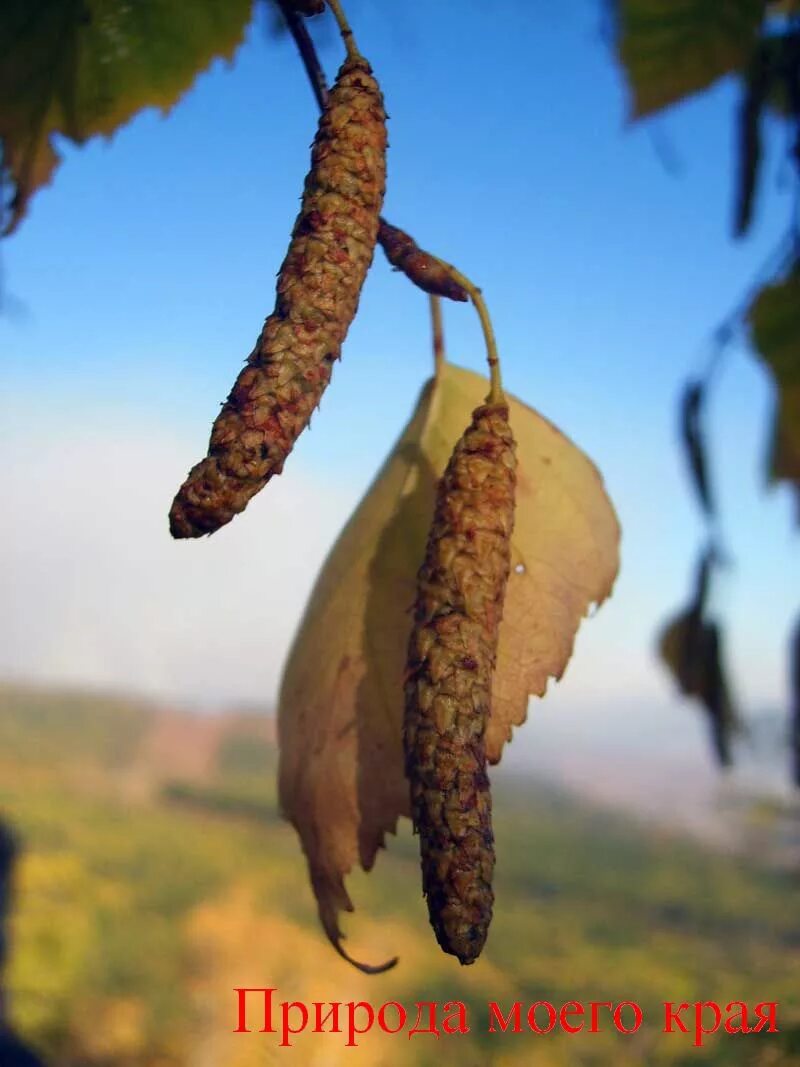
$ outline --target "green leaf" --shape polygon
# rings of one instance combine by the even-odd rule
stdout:
[[[3,153],[3,179],[12,181],[15,188],[5,233],[13,232],[24,215],[32,194],[50,180],[59,160],[51,141],[59,133],[80,144],[96,134],[110,135],[141,109],[152,105],[167,111],[217,55],[231,58],[251,17],[253,0],[193,0],[189,6],[170,0],[4,0],[0,12],[0,137]]]
[[[742,69],[748,62],[759,33],[765,10],[764,0],[617,0],[619,28],[617,45],[619,58],[626,70],[633,97],[633,115],[640,118],[673,104],[692,94],[707,88],[724,75]]]
[[[768,465],[768,480],[772,482],[784,480],[793,484],[800,506],[800,264],[796,264],[794,269],[785,280],[763,289],[755,299],[749,311],[753,342],[761,358],[772,373],[777,391],[771,447]]]

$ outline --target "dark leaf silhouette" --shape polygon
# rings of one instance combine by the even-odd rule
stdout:
[[[769,84],[767,95],[767,103],[773,112],[784,118],[800,117],[800,30],[763,38],[759,47],[770,69]]]
[[[738,727],[737,719],[724,667],[722,628],[717,621],[707,618],[707,602],[711,574],[717,560],[713,547],[701,551],[692,599],[688,607],[664,627],[659,643],[659,650],[662,659],[676,680],[682,694],[701,703],[708,717],[712,743],[717,761],[723,767],[731,766],[732,760],[732,739]]]
[[[324,0],[288,0],[289,6],[297,12],[307,17],[322,14],[325,8]]]
[[[743,236],[749,229],[752,221],[755,197],[762,159],[761,126],[763,114],[773,75],[772,52],[761,44],[756,50],[746,81],[738,121],[738,167],[734,231],[736,236]]]
[[[11,906],[13,868],[17,857],[17,844],[13,835],[4,822],[0,821],[0,1064],[4,1067],[44,1067],[42,1062],[16,1035],[10,1027],[4,1011],[6,1000],[2,981],[7,952],[7,928]]]
[[[692,482],[702,509],[709,517],[713,516],[715,509],[709,479],[706,448],[702,417],[705,390],[702,382],[690,382],[685,388],[681,399],[680,410],[681,435]]]
[[[733,763],[731,744],[735,726],[735,717],[729,689],[723,666],[723,639],[721,626],[714,622],[704,623],[701,631],[699,651],[704,672],[704,687],[701,697],[709,713],[711,738],[717,760],[721,766],[726,767]]]
[[[767,467],[768,482],[787,481],[792,484],[800,506],[800,265],[796,264],[785,279],[763,289],[754,300],[748,312],[754,346],[764,363],[771,371],[777,391],[773,421],[772,439]]]

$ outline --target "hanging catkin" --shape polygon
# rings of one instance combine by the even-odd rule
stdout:
[[[514,517],[515,447],[505,404],[487,404],[474,411],[471,424],[457,444],[440,484],[423,566],[419,572],[414,624],[408,654],[404,740],[414,825],[420,836],[423,883],[431,922],[441,947],[467,965],[475,960],[483,947],[492,915],[494,851],[484,737],[488,719],[499,628],[510,566],[510,541]]]
[[[385,186],[386,127],[382,96],[367,61],[357,56],[348,58],[341,68],[321,120],[312,150],[311,169],[306,179],[302,205],[278,279],[276,309],[266,321],[256,345],[213,426],[207,457],[193,468],[175,498],[170,513],[170,530],[177,539],[211,533],[230,521],[273,476],[280,473],[290,451],[318,405],[356,310],[360,292],[374,253]]]
[[[457,282],[444,264],[429,253],[419,247],[411,236],[381,218],[378,234],[378,239],[390,264],[404,273],[415,284],[424,291],[432,295],[442,296],[457,301],[467,301],[468,295],[465,289]]]

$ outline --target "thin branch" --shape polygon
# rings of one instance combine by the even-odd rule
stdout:
[[[454,266],[436,257],[438,261],[448,272],[455,282],[466,290],[479,316],[485,340],[487,361],[489,366],[491,389],[486,401],[490,404],[505,404],[505,397],[502,385],[499,358],[493,329],[487,306],[483,298],[482,291]]]
[[[707,359],[706,366],[700,377],[708,385],[719,369],[722,359],[736,335],[753,301],[765,284],[784,271],[792,261],[796,254],[794,233],[790,231],[780,241],[756,273],[747,290],[732,309],[718,324],[714,329],[711,336],[711,353]]]
[[[361,54],[358,48],[351,28],[347,20],[346,16],[339,0],[326,0],[336,20],[349,57],[353,59],[361,58]]]
[[[445,354],[441,298],[431,293],[429,300],[432,330],[432,338],[434,361],[434,375],[438,378],[445,361]]]
[[[325,74],[320,62],[315,46],[308,30],[305,19],[293,8],[289,0],[276,0],[278,6],[290,32],[304,66],[310,84],[320,111],[324,111],[327,105],[329,93]]]

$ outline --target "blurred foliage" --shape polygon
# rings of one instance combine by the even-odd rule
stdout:
[[[613,0],[618,22],[618,53],[630,80],[633,117],[642,117],[680,101],[689,95],[707,88],[722,76],[741,69],[748,61],[758,37],[765,10],[764,0]]]
[[[800,262],[796,262],[788,277],[762,289],[748,311],[755,348],[775,381],[777,397],[773,422],[772,441],[768,463],[768,476],[772,481],[786,480],[792,484],[797,495],[798,515],[800,519]]]
[[[692,484],[703,512],[709,518],[715,517],[716,509],[708,468],[703,417],[704,412],[705,390],[703,381],[690,381],[684,389],[680,404],[680,422],[682,439]]]
[[[703,373],[687,381],[680,402],[680,433],[687,464],[712,547],[719,541],[718,518],[709,486],[709,443],[703,420],[714,375],[732,342],[749,320],[752,344],[776,389],[770,453],[766,462],[768,482],[788,482],[797,496],[800,522],[800,210],[800,2],[791,0],[608,0],[613,13],[617,54],[630,84],[634,117],[643,117],[682,101],[727,75],[737,75],[741,84],[740,104],[736,115],[737,165],[733,231],[738,238],[748,233],[757,214],[759,189],[764,185],[764,123],[768,109],[785,124],[794,195],[787,231],[766,268],[758,275],[749,294],[713,332],[712,356]],[[698,699],[710,716],[717,760],[725,766],[732,760],[730,702],[722,664],[720,622],[702,620],[695,595],[687,609],[664,629],[658,647],[684,695]],[[789,745],[796,746],[795,712],[790,710]]]
[[[0,683],[0,763],[13,757],[14,761],[62,764],[66,759],[75,764],[86,758],[113,768],[125,764],[136,749],[151,724],[152,710],[142,705],[108,696],[83,693],[60,692],[55,696],[52,691]]]
[[[714,546],[702,549],[698,563],[694,591],[688,607],[679,613],[662,631],[659,646],[661,657],[684,695],[696,698],[702,705],[709,722],[711,739],[718,763],[725,768],[732,764],[732,739],[739,725],[730,692],[723,652],[723,631],[721,625],[711,614],[709,606],[709,587],[712,574],[718,563]]]
[[[245,732],[237,732],[225,736],[220,745],[218,755],[218,764],[221,773],[240,776],[253,775],[261,780],[274,761],[275,749],[265,738]]]
[[[206,785],[182,782],[169,782],[165,784],[162,794],[164,800],[186,805],[202,811],[253,819],[258,821],[272,819],[277,816],[275,800],[263,779],[271,780],[265,767],[263,776],[253,779],[249,778],[242,782]]]
[[[26,952],[13,954],[9,980],[14,992],[14,1009],[24,1028],[37,1033],[46,1044],[58,1044],[67,1038],[62,1008],[65,999],[88,994],[85,980],[94,933],[92,913],[103,899],[104,880],[90,878],[80,858],[62,849],[28,856],[15,880],[15,894],[28,905],[19,913],[14,925],[14,942],[26,945]]]
[[[157,715],[117,767],[109,768],[103,758],[117,722],[127,743],[123,705],[89,697],[83,705],[80,765],[89,775],[72,774],[74,751],[47,744],[47,730],[67,734],[79,698],[54,696],[43,728],[46,693],[31,694],[40,715],[28,717],[22,690],[0,717],[11,748],[4,747],[0,804],[22,838],[8,983],[12,1021],[21,1036],[42,1052],[49,1067],[258,1067],[273,1062],[388,1065],[529,1064],[530,1039],[487,1033],[487,1000],[636,999],[646,1014],[641,1033],[627,1038],[610,1028],[595,1035],[536,1037],[536,1063],[548,1067],[580,1062],[627,1067],[681,1063],[789,1067],[800,966],[800,923],[795,905],[796,878],[582,806],[543,789],[517,784],[496,788],[495,827],[502,861],[497,887],[504,900],[485,959],[463,970],[432,946],[418,885],[418,854],[407,826],[393,844],[380,872],[353,878],[363,915],[353,931],[354,950],[378,959],[400,949],[399,968],[377,980],[360,974],[331,953],[317,929],[315,906],[292,829],[278,819],[271,781],[257,798],[252,774],[230,771],[228,739],[242,734],[234,716],[220,733],[216,761],[206,774],[188,783],[204,800],[203,807],[166,800],[166,778],[152,779],[144,757]],[[439,1041],[369,1034],[357,1048],[346,1048],[341,1034],[300,1035],[293,1049],[278,1048],[274,1035],[233,1036],[236,985],[277,986],[279,999],[401,1001],[462,999],[470,1005],[472,1033]],[[778,1000],[782,1035],[709,1038],[704,1049],[693,1049],[689,1036],[661,1034],[661,1003],[666,999]],[[231,801],[244,796],[260,800],[260,810],[238,808]],[[34,739],[46,743],[37,765]],[[220,725],[198,719],[198,731]]]
[[[79,144],[98,133],[108,136],[144,107],[155,106],[167,111],[191,85],[197,75],[217,56],[231,58],[252,15],[253,0],[193,0],[190,14],[173,0],[5,0],[0,7],[0,121],[4,178],[15,185],[6,232],[12,232],[22,219],[32,194],[50,180],[59,160],[52,139],[59,134]]]

